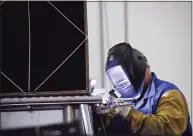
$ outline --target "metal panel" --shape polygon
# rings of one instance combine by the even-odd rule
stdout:
[[[47,125],[52,124],[63,123],[63,114],[62,110],[47,110],[43,111],[26,111],[8,112],[1,112],[1,129],[8,129],[19,128],[23,128],[39,126]]]
[[[85,42],[82,49],[76,51],[74,55],[71,57],[73,57],[77,58],[75,60],[71,59],[69,59],[68,64],[67,62],[66,67],[68,66],[72,71],[65,72],[64,69],[59,69],[57,74],[51,77],[46,82],[44,87],[42,88],[38,88],[36,92],[34,91],[37,86],[40,82],[39,83],[39,78],[37,78],[40,74],[34,73],[33,68],[33,66],[36,70],[35,72],[42,67],[40,62],[38,62],[38,58],[34,58],[34,53],[33,50],[36,46],[36,43],[34,43],[34,34],[31,34],[31,42],[32,51],[31,55],[35,60],[32,60],[31,65],[33,65],[32,70],[31,77],[33,81],[31,82],[32,90],[29,90],[23,89],[27,92],[29,91],[34,92],[33,95],[27,93],[19,92],[20,90],[7,80],[6,80],[4,75],[2,73],[2,68],[1,71],[1,79],[3,76],[3,85],[4,87],[7,83],[7,86],[12,86],[12,88],[7,89],[9,90],[2,91],[2,85],[1,88],[1,92],[0,97],[21,97],[25,95],[26,96],[49,96],[72,95],[83,95],[88,94],[88,87],[89,81],[88,76],[88,44],[86,40]],[[87,35],[87,21],[86,6],[86,2],[73,2],[73,4],[69,2],[63,2],[51,2],[54,6],[47,7],[45,8],[55,9],[55,13],[58,8],[61,11],[65,11],[65,6],[69,4],[72,7],[68,6],[71,10],[64,12],[69,15],[67,16],[70,22],[77,24],[75,25],[81,25],[77,21],[78,21],[77,17],[74,16],[68,16],[70,15],[71,15],[71,11],[72,9],[74,14],[75,13],[82,12],[82,17],[78,17],[83,19],[84,24],[81,28],[83,32]],[[34,2],[30,1],[29,3],[30,11],[34,12],[33,7],[37,9],[42,9],[40,5],[44,5],[45,3],[50,4],[48,2]],[[37,24],[37,20],[35,23],[34,17],[37,14],[30,14],[31,19],[30,24],[32,33],[33,32],[35,32],[35,28]],[[84,64],[85,66],[81,67],[81,65],[78,68],[78,63],[74,61],[80,57],[84,58],[82,63],[79,60],[79,64]],[[42,57],[46,57],[46,53],[47,45],[43,44],[40,45],[46,47],[44,51],[42,47]],[[23,3],[26,8],[26,14],[27,12],[27,7],[28,2],[27,1],[25,2],[15,2],[15,5]],[[75,8],[77,10],[78,5],[83,5],[83,9],[80,11],[74,12]],[[83,79],[77,79],[81,76],[74,75],[77,70],[85,77],[80,77]],[[65,73],[66,74],[59,80],[56,80],[56,76],[58,74],[61,75]],[[8,1],[5,1],[0,7],[0,9],[7,4],[12,3]],[[73,45],[68,44],[68,45],[64,42],[66,49],[67,49]],[[14,68],[11,73],[18,74],[18,72]],[[11,74],[4,73],[8,77],[12,78]],[[38,79],[38,83],[35,84],[32,82],[36,81],[36,78]],[[50,54],[51,56],[54,55],[54,56],[59,55],[56,53],[54,54]],[[38,65],[34,67],[34,65],[37,60]],[[44,75],[44,78],[42,77],[41,81],[46,78],[45,74]],[[19,82],[19,84],[23,84],[24,80]],[[72,75],[71,77],[69,73],[74,73],[73,77]],[[58,17],[60,14],[61,18],[63,16],[59,13],[58,12]],[[43,29],[44,25],[42,25],[43,27],[38,29],[40,30]],[[35,54],[37,55],[41,55],[40,52]],[[64,86],[61,89],[60,85],[61,87],[60,83]],[[72,41],[77,41],[75,37]],[[63,48],[64,54],[67,53]],[[48,64],[52,62],[51,58],[49,62]],[[26,82],[27,82],[27,78],[26,76],[25,81]],[[25,87],[21,87],[23,88],[27,88],[25,83]],[[42,74],[46,71],[42,71],[41,74]],[[57,6],[57,9],[53,8]],[[54,18],[50,19],[54,21]],[[39,21],[38,19],[39,23],[41,23],[40,19]],[[55,49],[56,47],[57,43],[54,47]],[[20,76],[14,76],[18,78]],[[85,80],[85,83],[81,82]],[[79,86],[85,86],[84,88]],[[60,6],[63,4],[64,7]],[[27,72],[21,71],[22,72],[26,73]],[[76,67],[74,64],[76,64],[77,63]],[[38,38],[42,38],[44,37],[40,37]],[[50,40],[49,38],[46,40]],[[79,57],[77,56],[79,53]],[[52,69],[54,70],[54,66]],[[65,80],[63,80],[64,78],[65,76]],[[85,38],[87,38],[86,35]],[[74,29],[76,28],[71,28]],[[45,62],[48,60],[44,61]],[[19,62],[18,65],[19,67]],[[46,68],[46,63],[45,66]],[[75,68],[74,70],[72,69]],[[29,72],[28,75],[29,77]],[[85,84],[87,85],[82,85]]]

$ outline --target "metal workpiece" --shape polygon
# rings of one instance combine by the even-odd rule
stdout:
[[[102,96],[61,96],[59,97],[37,97],[27,98],[29,97],[21,98],[2,98],[0,101],[1,105],[4,104],[19,104],[36,103],[73,103],[71,104],[76,103],[87,103],[102,102]]]
[[[0,106],[0,112],[4,112],[19,111],[34,111],[49,110],[63,110],[64,108],[64,106],[62,105],[11,105],[9,103],[7,107],[6,105]]]
[[[72,123],[75,119],[75,110],[73,106],[71,105],[66,105],[64,106],[63,115],[64,119],[64,123]]]
[[[93,136],[94,134],[93,123],[91,114],[91,110],[88,104],[80,104],[80,108],[82,120],[82,122],[84,129],[85,135],[89,136]]]

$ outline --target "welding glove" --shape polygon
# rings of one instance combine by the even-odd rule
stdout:
[[[114,96],[109,93],[111,91],[107,92],[101,97],[103,97],[102,100],[102,104],[96,104],[95,106],[95,110],[96,114],[104,114],[108,113],[110,109],[109,105],[109,101],[114,98],[116,97]]]
[[[103,95],[103,100],[102,104],[99,104],[95,105],[95,110],[96,114],[108,114],[106,113],[113,115],[119,115],[125,118],[129,113],[132,106],[131,104],[130,106],[128,102],[125,106],[123,102],[122,105],[117,105],[113,103],[110,102],[112,102],[111,100],[115,98],[116,98],[116,96],[112,94],[109,93],[109,92]]]
[[[95,105],[95,108],[94,109],[96,114],[104,114],[108,113],[110,109],[106,106],[108,105],[100,104],[99,105]]]
[[[113,107],[115,108],[107,108],[106,105],[101,104],[101,105],[95,108],[95,110],[96,114],[105,115],[105,114],[110,116],[111,117],[117,116],[117,115],[122,117],[122,118],[126,119],[130,113],[130,112],[132,108],[132,106],[126,106],[128,105]]]
[[[130,112],[132,107],[130,106],[125,105],[123,106],[119,106],[114,108],[114,110],[110,110],[111,112],[111,114],[118,115],[119,115],[124,118],[128,118],[126,117],[128,116]]]

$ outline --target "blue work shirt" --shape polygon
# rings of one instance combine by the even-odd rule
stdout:
[[[152,81],[148,88],[147,89],[143,97],[137,102],[135,104],[133,108],[138,111],[142,112],[145,114],[155,114],[156,112],[159,101],[163,94],[171,90],[177,90],[183,94],[177,86],[169,82],[162,80],[158,79],[154,72],[153,74],[152,72]],[[115,121],[118,126],[118,130],[128,129],[128,122],[122,119],[122,118],[118,116],[114,118]],[[182,136],[186,136],[192,134],[192,127],[190,121],[190,116],[189,119],[186,131],[182,134]],[[128,130],[131,131],[133,130]]]

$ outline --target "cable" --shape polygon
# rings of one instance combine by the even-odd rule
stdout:
[[[100,114],[101,123],[104,131],[105,136],[107,136],[105,128],[102,117],[101,116]]]
[[[30,17],[30,13],[29,0],[28,2],[28,20],[29,24],[28,22],[29,26],[29,58],[28,71],[28,92],[30,92],[30,87],[31,89],[30,85],[31,87],[31,80],[30,82],[31,77],[30,72],[31,74],[30,66],[31,68],[30,64],[31,66],[31,33],[30,22],[31,24]]]
[[[24,91],[18,86],[7,76],[1,71],[0,72],[5,78],[6,78],[14,85],[21,91],[25,93],[25,91]]]
[[[86,38],[74,51],[61,63],[49,76],[37,87],[36,88],[32,93],[35,93],[33,92],[37,91],[37,89],[38,89],[51,77],[63,64],[76,52],[82,45],[87,39],[87,36]]]

